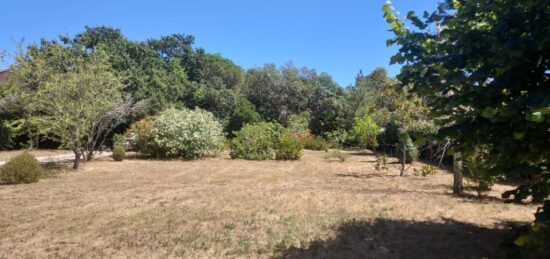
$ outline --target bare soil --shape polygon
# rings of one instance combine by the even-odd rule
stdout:
[[[506,234],[506,225],[531,222],[537,206],[506,204],[498,197],[504,191],[515,187],[507,185],[496,185],[486,199],[451,196],[452,175],[440,169],[436,175],[425,177],[412,175],[412,168],[405,177],[399,177],[396,161],[390,159],[390,170],[379,172],[374,170],[375,156],[364,152],[354,152],[346,162],[329,162],[324,159],[325,152],[307,151],[301,161],[256,161],[230,160],[227,155],[195,161],[130,159],[120,162],[105,158],[83,164],[79,171],[68,170],[34,184],[22,185],[0,185],[0,258],[87,257],[153,258],[164,257],[209,258],[267,258],[272,257],[297,258],[501,258],[505,255],[499,244]]]

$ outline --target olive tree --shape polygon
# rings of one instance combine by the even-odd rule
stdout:
[[[53,41],[42,41],[39,46],[31,44],[26,51],[21,51],[15,56],[16,61],[10,69],[14,75],[9,86],[8,92],[19,101],[20,106],[28,116],[24,118],[40,129],[40,133],[68,147],[74,152],[75,158],[73,168],[78,169],[82,155],[91,160],[94,153],[103,142],[105,135],[116,126],[129,113],[131,106],[122,96],[123,85],[120,80],[113,72],[107,60],[107,55],[100,48],[92,51],[82,51],[82,48],[65,46]]]

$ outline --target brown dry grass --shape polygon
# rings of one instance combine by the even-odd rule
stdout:
[[[451,175],[444,172],[429,177],[413,176],[399,177],[397,169],[392,167],[386,172],[375,172],[374,157],[369,155],[353,155],[344,163],[324,161],[324,152],[307,151],[301,161],[255,161],[229,160],[227,156],[195,161],[160,161],[135,159],[116,162],[106,159],[83,164],[81,171],[64,173],[30,185],[0,186],[0,258],[29,257],[183,257],[200,258],[239,257],[252,258],[273,256],[293,258],[314,257],[343,258],[417,258],[421,257],[458,258],[503,257],[503,251],[498,245],[504,234],[503,224],[510,222],[530,222],[536,208],[531,205],[504,204],[498,198],[501,192],[514,187],[497,185],[486,200],[450,196]]]
[[[28,151],[28,152],[36,157],[47,156],[61,155],[68,154],[72,154],[72,151],[68,150],[43,149],[39,149],[35,150],[32,150]],[[24,152],[26,150],[17,150],[13,151],[0,151],[0,161],[6,161],[15,156],[20,154]]]

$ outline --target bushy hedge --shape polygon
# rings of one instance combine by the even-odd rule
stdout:
[[[113,152],[112,156],[115,161],[123,161],[123,160],[125,157],[125,150],[123,146],[119,145],[118,145],[113,148]]]
[[[235,138],[231,141],[230,146],[231,150],[230,154],[231,158],[236,159],[261,160],[272,159],[274,151],[278,144],[283,128],[281,125],[273,123],[261,122],[262,123],[251,124],[247,124],[239,131],[235,133]]]
[[[150,155],[158,157],[182,157],[187,159],[191,159],[206,156],[213,156],[223,149],[224,141],[223,129],[221,124],[217,121],[212,113],[197,108],[194,110],[184,109],[180,110],[176,109],[169,109],[163,112],[156,117],[152,125],[147,145],[145,149]]]
[[[287,133],[282,135],[279,142],[277,146],[276,155],[276,159],[281,160],[299,160],[303,153],[303,142],[298,138],[292,134]]]
[[[25,152],[12,158],[2,167],[0,169],[0,182],[5,184],[9,184],[32,183],[37,182],[42,174],[42,170],[38,162],[35,157],[27,152]]]
[[[151,141],[151,130],[153,126],[154,121],[154,117],[147,117],[131,124],[129,128],[124,135],[130,140],[132,150],[146,154],[151,152],[147,149],[151,147],[150,143]]]

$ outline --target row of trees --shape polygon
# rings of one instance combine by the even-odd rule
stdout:
[[[550,7],[544,0],[522,1],[493,1],[447,0],[440,4],[436,12],[422,14],[422,18],[411,12],[402,20],[388,1],[384,6],[384,16],[395,36],[386,43],[400,47],[398,53],[390,61],[404,65],[397,79],[389,78],[385,70],[377,69],[368,75],[358,74],[353,85],[341,88],[328,74],[287,64],[280,67],[271,64],[245,70],[222,56],[193,47],[194,37],[187,35],[175,34],[145,41],[129,41],[119,30],[107,27],[88,27],[80,34],[51,41],[45,40],[21,50],[11,68],[11,80],[0,90],[0,136],[16,140],[19,135],[33,144],[46,137],[75,151],[75,169],[82,153],[86,159],[92,159],[95,152],[113,132],[122,132],[133,122],[150,115],[155,115],[169,108],[201,108],[214,114],[230,138],[245,125],[264,121],[280,123],[287,128],[310,132],[318,136],[353,145],[374,148],[398,154],[401,161],[401,175],[406,172],[406,162],[415,156],[417,147],[423,147],[420,153],[440,161],[448,155],[454,154],[455,160],[455,192],[461,194],[462,168],[481,179],[493,179],[498,176],[528,178],[529,183],[503,196],[518,201],[530,198],[535,202],[544,202],[530,231],[516,240],[516,245],[540,247],[548,243],[550,220],[550,175],[549,171],[550,85],[549,61]]]
[[[327,73],[317,73],[314,69],[296,67],[291,63],[278,67],[272,64],[245,70],[219,55],[206,52],[202,49],[193,47],[194,37],[187,35],[175,34],[145,41],[129,41],[119,30],[108,27],[86,27],[84,31],[72,37],[63,36],[56,40],[45,40],[21,49],[15,56],[16,61],[10,69],[10,81],[2,87],[0,106],[3,130],[14,141],[0,145],[18,147],[26,140],[29,147],[48,139],[72,149],[77,159],[83,154],[87,160],[92,159],[95,151],[114,133],[122,133],[133,122],[147,116],[155,115],[169,108],[200,108],[212,112],[222,124],[229,138],[245,124],[266,121],[275,122],[291,128],[293,124],[301,124],[313,134],[322,137],[336,136],[340,132],[351,132],[348,144],[364,145],[367,140],[357,135],[362,132],[351,130],[366,120],[374,120],[374,125],[390,129],[381,139],[384,143],[381,147],[388,150],[411,133],[424,131],[425,114],[423,101],[417,98],[410,99],[407,92],[400,89],[397,81],[388,77],[385,69],[377,69],[368,75],[358,74],[354,86],[340,87]],[[370,147],[377,147],[378,143],[377,132],[369,137]]]

